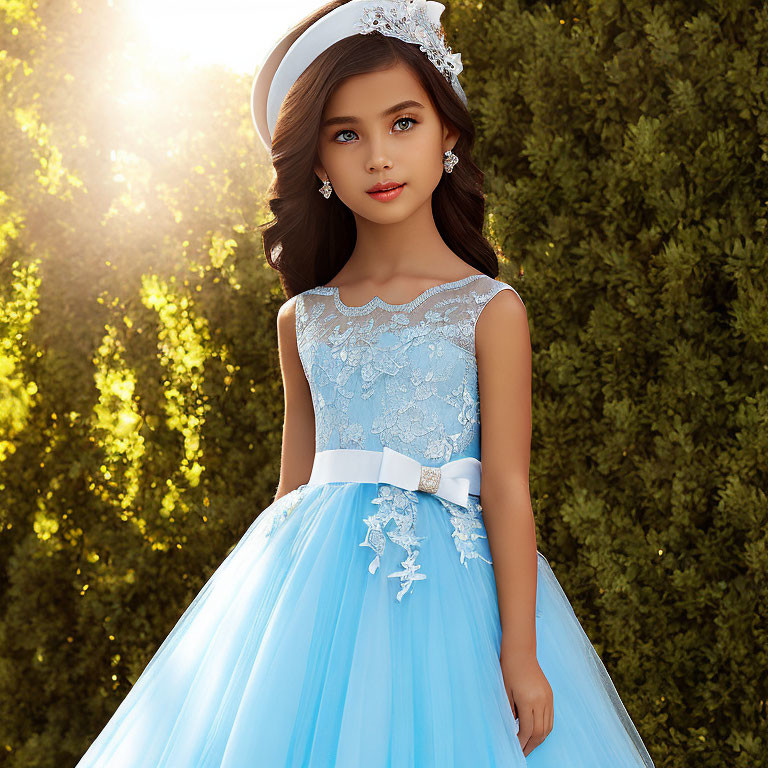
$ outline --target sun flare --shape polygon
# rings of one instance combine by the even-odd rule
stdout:
[[[139,28],[144,32],[147,41],[159,54],[197,66],[210,64],[221,65],[240,73],[254,73],[268,49],[278,37],[305,15],[323,4],[317,0],[281,0],[277,3],[261,0],[128,0],[136,15]]]

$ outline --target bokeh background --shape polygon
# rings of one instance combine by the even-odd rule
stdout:
[[[768,10],[764,2],[451,0],[442,18],[453,50],[462,52],[463,82],[478,130],[477,160],[487,173],[487,235],[498,248],[501,275],[521,293],[528,310],[534,358],[531,488],[539,541],[659,767],[760,768],[768,765],[768,246]],[[257,227],[269,218],[263,199],[273,170],[250,122],[248,98],[252,74],[272,40],[318,3],[133,0],[4,0],[0,5],[0,752],[0,765],[12,768],[59,768],[75,765],[197,592],[274,494],[278,477],[283,404],[276,341],[276,312],[285,297],[263,254]]]

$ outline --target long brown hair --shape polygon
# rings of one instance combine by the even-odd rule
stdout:
[[[430,97],[443,122],[456,128],[461,132],[453,150],[461,160],[450,175],[444,173],[432,196],[432,209],[437,229],[447,246],[468,264],[494,278],[499,272],[496,254],[482,232],[484,220],[483,174],[471,157],[475,131],[471,116],[448,82],[417,45],[375,33],[356,35],[338,41],[317,57],[295,82],[285,99],[272,137],[272,160],[276,175],[267,192],[267,201],[274,218],[260,226],[267,260],[280,274],[281,283],[288,297],[325,283],[335,276],[351,255],[356,239],[356,224],[352,213],[334,194],[327,200],[318,193],[319,183],[313,169],[317,159],[317,142],[323,110],[335,87],[348,77],[388,68],[402,62],[411,67]],[[350,0],[332,0],[304,19],[290,31],[294,40],[319,18]]]

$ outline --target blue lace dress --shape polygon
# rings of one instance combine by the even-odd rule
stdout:
[[[537,656],[554,694],[554,727],[544,742],[525,758],[499,665],[501,633],[493,566],[478,496],[470,494],[466,506],[424,491],[381,482],[310,482],[264,508],[194,599],[77,766],[81,768],[509,768],[630,768],[654,766],[608,675],[543,555],[539,552],[536,610]],[[486,304],[507,285],[482,274],[427,289],[408,304],[391,305],[377,298],[358,308],[343,304],[335,287],[320,286],[297,295],[295,310],[298,348],[314,402],[317,452],[338,449],[382,452],[385,446],[431,468],[465,457],[480,458],[480,416],[474,336],[476,322]]]

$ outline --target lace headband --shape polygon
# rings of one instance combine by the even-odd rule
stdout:
[[[294,28],[285,33],[267,54],[254,79],[251,95],[251,113],[259,136],[267,149],[271,150],[271,139],[282,104],[291,87],[315,58],[339,40],[355,35],[376,32],[417,45],[447,80],[466,106],[467,98],[457,79],[463,68],[460,53],[453,53],[445,41],[439,19],[445,7],[442,3],[431,0],[352,0],[320,18],[299,36]]]

